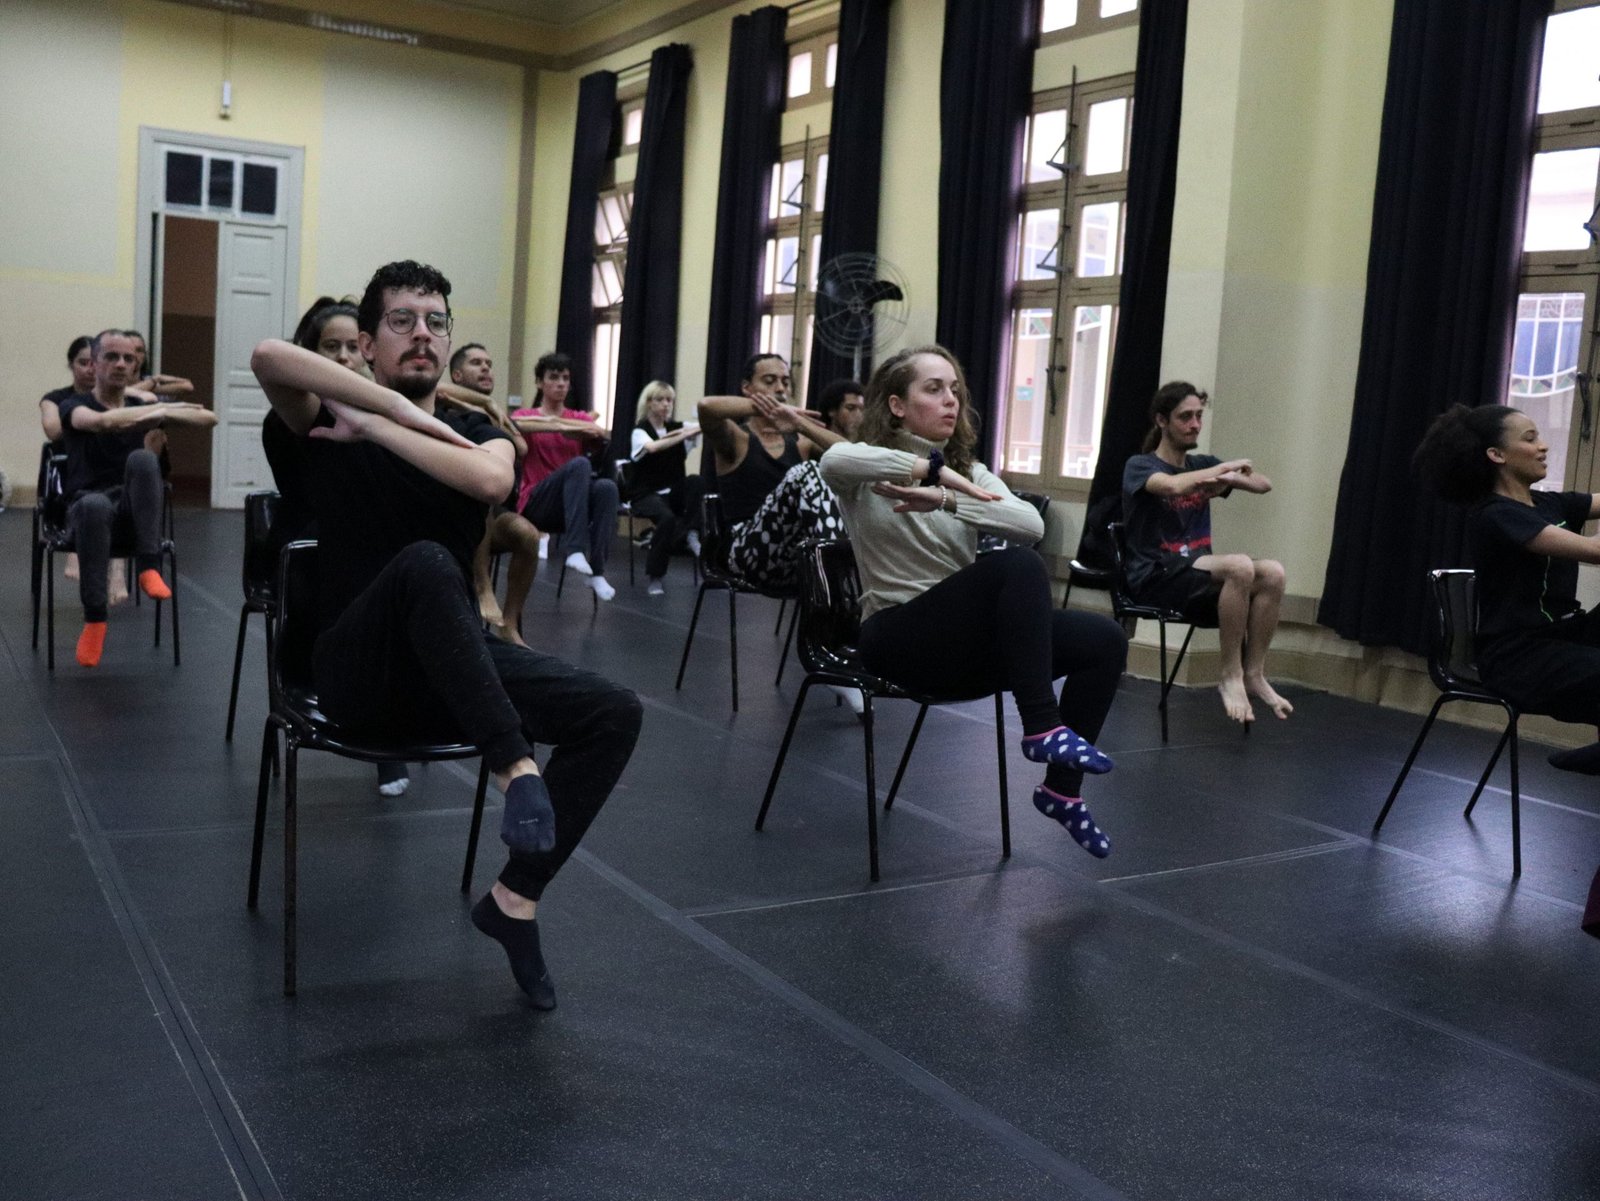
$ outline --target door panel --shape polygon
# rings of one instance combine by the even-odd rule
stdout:
[[[221,225],[218,259],[216,398],[219,426],[213,445],[212,498],[213,507],[242,508],[246,493],[272,486],[272,478],[261,447],[260,428],[269,405],[249,366],[254,345],[266,338],[282,336],[287,264],[287,231],[283,228],[223,221]]]

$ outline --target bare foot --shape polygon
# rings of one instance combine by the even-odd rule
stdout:
[[[1218,689],[1229,719],[1243,723],[1253,722],[1255,718],[1242,677],[1225,677],[1219,682]]]
[[[489,631],[502,640],[515,645],[526,647],[528,645],[515,627],[508,623],[502,622],[491,622]]]
[[[478,594],[478,606],[481,618],[492,627],[503,623],[503,613],[494,594],[486,591]]]
[[[79,559],[76,552],[69,552],[66,558],[64,576],[66,580],[78,580],[80,576]]]
[[[1246,676],[1245,685],[1250,694],[1263,701],[1279,719],[1286,719],[1293,711],[1293,705],[1274,690],[1263,674],[1258,673]]]
[[[108,605],[114,606],[127,602],[130,595],[125,561],[118,561],[111,565],[108,580]]]

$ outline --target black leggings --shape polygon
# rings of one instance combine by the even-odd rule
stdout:
[[[701,499],[704,493],[703,478],[697,476],[678,481],[667,494],[651,492],[635,498],[629,506],[636,517],[651,520],[654,528],[647,556],[646,573],[651,580],[665,577],[671,555],[691,528],[698,528]]]
[[[906,603],[877,612],[862,625],[859,649],[864,666],[874,673],[916,691],[947,699],[972,699],[1002,691],[1012,691],[1026,734],[1042,733],[1061,723],[1092,742],[1099,734],[1125,666],[1128,640],[1121,627],[1109,617],[1053,608],[1048,572],[1040,556],[1032,549],[1014,548],[985,555]],[[1046,784],[1063,795],[1078,795],[1083,773],[1054,763],[1047,769]],[[1051,681],[1066,675],[1058,704]]]
[[[320,705],[330,718],[357,731],[392,741],[466,740],[479,747],[492,770],[502,770],[531,753],[535,741],[555,747],[542,771],[556,814],[557,841],[551,852],[512,855],[499,880],[521,896],[537,899],[576,846],[614,787],[629,759],[641,725],[642,706],[632,692],[561,660],[485,635],[463,569],[441,544],[419,541],[398,554],[315,642],[312,664]]]

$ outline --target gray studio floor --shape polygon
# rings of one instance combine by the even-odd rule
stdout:
[[[1207,691],[1175,696],[1172,745],[1160,746],[1153,685],[1128,680],[1101,742],[1119,766],[1090,796],[1115,853],[1095,862],[1028,805],[1034,769],[1012,753],[1014,856],[1000,860],[991,708],[936,709],[882,836],[883,883],[868,885],[859,726],[824,693],[811,702],[765,833],[750,828],[799,677],[774,690],[773,603],[741,602],[742,711],[729,714],[725,599],[710,597],[683,692],[671,687],[694,595],[683,559],[663,600],[629,587],[621,541],[611,575],[619,597],[592,618],[588,594],[541,575],[526,616],[535,643],[633,685],[646,703],[645,734],[621,786],[540,910],[561,1008],[544,1016],[521,1005],[498,948],[471,929],[458,884],[473,765],[420,768],[408,796],[379,799],[368,766],[308,754],[300,802],[299,997],[281,997],[281,837],[275,793],[260,913],[243,906],[265,689],[260,618],[252,619],[237,739],[222,741],[239,596],[239,514],[180,511],[183,666],[150,645],[150,607],[115,611],[103,667],[88,674],[70,659],[79,620],[74,589],[62,588],[58,670],[29,649],[26,510],[0,516],[0,1044],[0,1198],[645,1198],[1600,1199],[1600,944],[1578,932],[1579,907],[1600,854],[1600,788],[1548,770],[1539,747],[1525,743],[1524,877],[1512,885],[1506,793],[1491,791],[1469,825],[1459,812],[1493,737],[1442,725],[1377,844],[1366,832],[1418,725],[1418,718],[1295,689],[1296,717],[1241,739]],[[909,706],[885,704],[880,726],[883,785],[911,722]],[[499,867],[492,833],[478,859],[478,892]]]

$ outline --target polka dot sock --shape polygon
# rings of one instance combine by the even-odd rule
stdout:
[[[1033,762],[1059,764],[1091,774],[1103,774],[1113,769],[1113,763],[1110,758],[1065,726],[1058,726],[1051,730],[1023,737],[1022,748],[1025,758]]]
[[[1033,803],[1040,813],[1059,822],[1079,846],[1097,858],[1107,858],[1111,849],[1109,839],[1098,827],[1084,802],[1080,798],[1062,797],[1041,784],[1034,790]]]

